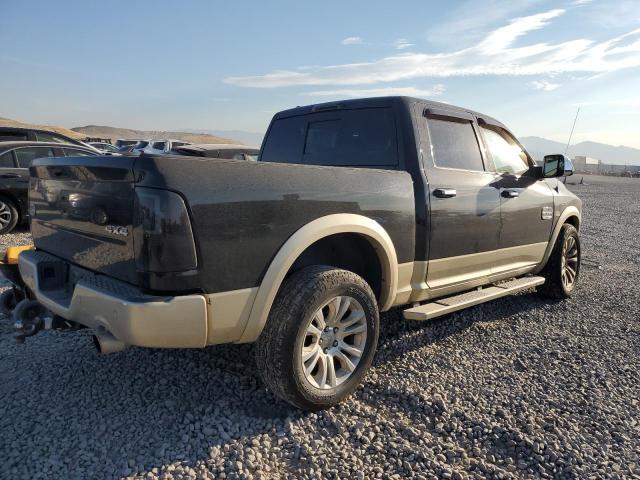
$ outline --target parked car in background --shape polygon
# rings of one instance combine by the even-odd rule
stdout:
[[[26,219],[28,214],[27,207],[29,180],[29,167],[34,159],[44,157],[96,156],[100,153],[81,145],[52,142],[18,141],[0,142],[0,234],[9,233],[17,224]]]
[[[255,147],[237,144],[191,144],[189,145],[175,147],[170,153],[179,155],[226,159],[232,159],[256,161],[259,153],[259,147]]]
[[[89,148],[94,150],[94,148],[80,141],[56,132],[44,130],[16,127],[0,127],[0,142],[13,141],[49,142],[58,143],[72,144]],[[100,153],[99,150],[95,149],[95,153]]]
[[[134,144],[133,146],[129,151],[128,153],[135,155],[139,155],[140,154],[148,147],[151,142],[151,140],[141,140]]]
[[[109,155],[120,155],[123,153],[117,147],[109,143],[101,142],[92,142],[88,144],[97,149],[102,153]]]
[[[122,150],[126,147],[130,147],[135,145],[141,140],[139,139],[117,139],[114,145],[118,148]]]
[[[143,149],[144,153],[155,154],[162,154],[166,155],[170,153],[172,149],[173,149],[187,145],[190,145],[190,143],[185,141],[165,139],[166,140],[151,140],[148,145]]]

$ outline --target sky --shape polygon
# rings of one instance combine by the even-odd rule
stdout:
[[[581,108],[572,143],[588,140],[640,148],[640,0],[400,1],[225,1],[60,1],[0,0],[0,116],[27,122],[72,127],[93,124],[142,129],[170,130],[191,129],[264,131],[274,113],[285,108],[347,98],[386,95],[409,95],[441,101],[481,111],[504,122],[519,136],[539,136],[566,142],[577,108]]]

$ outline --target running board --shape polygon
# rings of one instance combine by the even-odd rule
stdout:
[[[412,320],[428,320],[502,297],[506,296],[537,286],[541,285],[545,282],[545,278],[540,276],[529,276],[512,280],[477,290],[471,291],[450,297],[442,298],[436,300],[432,302],[404,310],[403,314],[405,319]]]

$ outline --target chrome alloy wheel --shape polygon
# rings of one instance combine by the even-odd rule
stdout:
[[[367,319],[363,308],[357,300],[348,296],[337,296],[327,302],[313,314],[306,328],[300,352],[305,378],[313,386],[323,390],[327,390],[335,387],[346,381],[354,372],[364,352],[367,339]]]
[[[577,276],[579,261],[578,245],[575,237],[571,235],[566,237],[562,248],[561,267],[561,277],[563,285],[566,290],[571,290],[573,287]]]
[[[12,220],[12,212],[7,204],[0,200],[0,231],[8,225],[9,225]]]

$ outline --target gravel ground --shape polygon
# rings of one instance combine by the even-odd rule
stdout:
[[[586,185],[570,186],[584,199],[585,217],[582,231],[584,262],[578,291],[572,300],[555,303],[527,293],[483,305],[424,324],[403,321],[399,310],[383,315],[379,350],[365,386],[341,406],[319,414],[300,413],[277,400],[259,384],[249,345],[211,347],[205,350],[160,350],[133,348],[117,355],[97,356],[86,333],[43,333],[16,346],[5,319],[0,331],[0,478],[59,479],[88,478],[405,478],[640,478],[640,323],[640,252],[640,180],[585,178]],[[27,232],[1,237],[2,244],[29,241]]]

